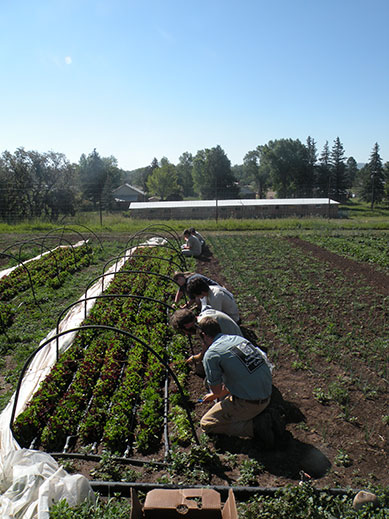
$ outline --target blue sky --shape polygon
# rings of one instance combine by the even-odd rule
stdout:
[[[359,163],[368,161],[375,142],[379,142],[382,161],[389,161],[389,0],[51,0],[2,0],[0,19],[1,106],[0,151],[13,151],[22,146],[28,150],[62,152],[71,162],[78,162],[81,153],[89,154],[95,147],[101,156],[116,156],[120,168],[132,169],[148,165],[154,157],[177,163],[181,154],[220,145],[233,164],[240,164],[248,151],[271,140],[283,138],[299,139],[305,143],[308,136],[315,138],[319,156],[327,140],[331,148],[338,135],[343,144],[346,157],[353,156]]]

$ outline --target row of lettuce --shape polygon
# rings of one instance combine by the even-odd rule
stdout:
[[[33,261],[21,264],[6,275],[0,278],[0,333],[6,333],[13,323],[16,310],[12,304],[12,300],[17,296],[29,290],[34,293],[35,287],[42,286],[48,287],[56,289],[62,286],[66,279],[74,273],[82,270],[89,266],[93,260],[93,249],[86,241],[83,245],[76,247],[57,248]]]
[[[168,324],[169,312],[168,304],[173,301],[175,286],[169,278],[173,273],[174,267],[168,260],[172,252],[162,247],[149,247],[142,251],[142,255],[134,255],[125,263],[104,292],[104,297],[98,299],[89,315],[82,324],[89,327],[79,331],[71,347],[63,353],[26,408],[17,418],[13,425],[14,436],[23,447],[40,446],[49,451],[62,450],[65,446],[76,450],[88,445],[101,446],[117,453],[132,452],[148,453],[158,451],[163,437],[165,381],[167,375],[165,366],[144,344],[149,346],[173,368],[180,383],[184,387],[188,371],[185,361],[188,346],[186,338],[173,333]],[[169,404],[171,442],[183,442],[190,438],[190,426],[185,413],[181,396],[175,384],[170,381]],[[101,328],[97,326],[113,326],[116,330]]]

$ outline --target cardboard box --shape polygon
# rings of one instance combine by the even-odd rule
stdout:
[[[229,491],[229,496],[222,509],[220,494],[216,491],[212,489],[192,489],[154,489],[147,493],[143,507],[140,503],[135,490],[131,488],[131,498],[132,506],[130,519],[218,519],[237,519],[238,516],[236,508],[235,497],[231,488]]]

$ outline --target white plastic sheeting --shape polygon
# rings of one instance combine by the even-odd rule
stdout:
[[[15,396],[14,394],[7,406],[0,415],[0,493],[0,519],[49,519],[49,505],[64,498],[73,506],[81,502],[87,497],[93,496],[93,492],[87,479],[83,475],[69,476],[48,453],[21,448],[14,438],[9,426]],[[23,411],[42,381],[49,373],[56,361],[56,339],[43,347],[33,359],[25,374],[18,399],[15,418]],[[59,332],[79,327],[85,316],[85,303],[87,306],[87,316],[93,306],[95,299],[85,302],[85,297],[99,296],[102,292],[102,286],[107,287],[113,279],[116,271],[120,269],[134,249],[131,249],[107,271],[103,283],[99,279],[79,300],[79,304],[72,307],[61,322],[59,328]],[[77,332],[70,332],[58,338],[59,352],[64,352],[71,344]],[[164,241],[157,237],[141,245],[161,245]],[[56,330],[52,330],[40,344],[57,334]]]
[[[94,500],[94,494],[88,481],[83,475],[69,475],[51,456],[43,452],[24,449],[10,451],[3,459],[3,468],[0,482],[1,500],[1,519],[49,519],[50,514],[49,509],[51,504],[65,498],[70,506],[75,506],[86,499]]]

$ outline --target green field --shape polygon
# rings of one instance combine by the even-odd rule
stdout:
[[[310,445],[322,451],[331,462],[331,469],[314,483],[319,487],[374,488],[388,507],[388,483],[382,439],[388,436],[389,419],[386,400],[388,387],[389,345],[388,295],[384,284],[378,282],[378,276],[389,276],[388,253],[388,220],[385,216],[363,217],[336,221],[296,219],[242,222],[202,222],[201,227],[213,252],[213,262],[200,262],[196,269],[206,274],[217,275],[235,295],[245,324],[269,350],[269,355],[275,366],[274,381],[284,396],[298,404],[307,420],[288,424],[298,449]],[[60,276],[61,282],[34,283],[34,292],[29,287],[12,296],[8,303],[14,314],[0,336],[2,359],[0,366],[2,408],[6,404],[15,387],[18,375],[25,360],[54,326],[59,313],[84,293],[85,286],[101,272],[107,261],[122,252],[131,233],[144,228],[146,222],[132,222],[122,218],[108,223],[98,234],[104,247],[92,239],[93,253],[88,264],[69,275]],[[201,481],[215,482],[215,468],[219,462],[230,467],[230,484],[256,486],[286,486],[296,481],[295,472],[287,464],[288,450],[281,458],[246,449],[238,441],[233,449],[206,438],[199,450],[175,447],[172,467],[167,475],[159,474],[154,481],[182,481],[188,485]],[[288,487],[282,497],[257,499],[239,505],[240,518],[260,517],[260,510],[267,517],[305,517],[309,519],[319,517],[386,517],[387,509],[357,514],[351,510],[352,491],[348,496],[329,499],[312,491],[313,486]],[[142,480],[142,473],[117,466],[109,456],[94,473],[94,478],[111,479],[122,478]],[[48,227],[36,225],[29,228],[20,226],[16,229],[2,228],[0,239],[3,248],[17,241],[44,234]],[[113,501],[110,508],[100,501],[93,513],[99,517],[124,516],[127,505]],[[74,514],[63,503],[52,510],[52,517],[86,517],[89,512],[81,508]],[[23,261],[37,253],[36,245],[23,247]],[[13,259],[3,258],[3,268],[14,263]],[[179,231],[190,223],[181,221],[174,229]],[[65,468],[73,470],[69,462]]]

